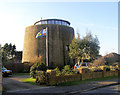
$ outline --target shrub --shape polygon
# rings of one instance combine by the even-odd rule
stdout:
[[[110,71],[110,68],[106,68],[106,71]]]
[[[70,65],[65,65],[63,70],[62,68],[62,73],[63,75],[72,74],[76,73],[72,68],[71,70]]]
[[[37,71],[36,74],[36,83],[42,84],[46,84],[47,80],[47,73],[46,75],[45,71]]]
[[[47,69],[47,67],[45,63],[35,63],[35,64],[31,66],[30,71],[30,76],[34,78],[35,78],[36,74],[36,71],[46,71]]]
[[[54,70],[56,71],[56,76],[62,75],[62,74],[57,66]]]

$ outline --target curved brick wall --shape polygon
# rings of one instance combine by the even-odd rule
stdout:
[[[74,36],[74,29],[71,27],[66,26],[62,25],[44,24],[46,25],[33,25],[26,28],[25,33],[24,41],[23,56],[22,60],[23,64],[25,62],[35,63],[37,62],[44,61],[44,63],[46,59],[45,55],[46,55],[45,51],[46,47],[45,37],[41,37],[36,39],[36,35],[38,32],[46,27],[48,27],[48,38],[49,42],[48,43],[49,47],[48,52],[49,50],[49,60],[48,58],[49,62],[49,65],[53,65],[54,63],[54,66],[58,66],[63,65],[70,63],[72,63],[72,62],[68,55],[68,51],[66,51],[66,45],[69,45],[71,42]]]

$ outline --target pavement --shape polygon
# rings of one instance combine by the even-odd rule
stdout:
[[[2,94],[5,95],[18,95],[16,94],[21,95],[27,95],[25,94],[30,95],[34,95],[38,94],[36,95],[43,94],[58,94],[71,95],[81,93],[87,92],[92,90],[100,88],[109,86],[119,84],[120,80],[119,82],[120,79],[116,78],[114,79],[107,80],[101,81],[93,81],[87,82],[83,84],[71,86],[40,86],[33,88],[26,89],[14,90],[9,90]],[[32,84],[31,86],[33,86]]]

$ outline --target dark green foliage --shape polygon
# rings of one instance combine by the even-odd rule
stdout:
[[[110,68],[108,67],[107,66],[106,71],[110,71]]]
[[[54,70],[56,71],[56,76],[62,75],[62,74],[57,66]]]
[[[47,69],[47,67],[45,63],[35,63],[35,64],[31,66],[30,71],[30,76],[34,78],[35,78],[36,74],[36,71],[46,71]]]
[[[76,73],[77,72],[73,71],[74,70],[70,68],[70,65],[65,65],[63,70],[62,68],[62,73],[63,75],[72,74]]]
[[[93,37],[91,33],[87,33],[86,36],[85,36],[82,38],[81,39],[78,32],[78,38],[74,38],[72,41],[72,42],[69,47],[70,49],[70,51],[69,56],[74,59],[77,59],[78,62],[78,64],[81,59],[81,63],[85,60],[87,59],[92,61],[93,60],[98,56],[100,47],[99,46],[99,42],[97,37]]]
[[[7,62],[13,60],[11,61],[15,61],[13,59],[15,56],[16,50],[16,46],[11,44],[10,42],[10,44],[6,43],[2,48],[2,63],[5,64]]]
[[[19,61],[19,63],[22,59],[22,51],[16,51],[15,54],[15,58],[14,59],[15,61]]]
[[[45,71],[37,71],[36,74],[36,83],[42,84],[46,84],[47,82],[47,73],[46,75]]]

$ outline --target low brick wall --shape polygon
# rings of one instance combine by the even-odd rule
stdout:
[[[59,76],[49,77],[49,85],[54,85],[62,83],[69,82],[73,81],[82,80],[82,78],[81,74],[71,74],[73,75],[69,75]]]
[[[82,80],[91,79],[98,78],[102,78],[103,76],[103,72],[89,72],[87,73],[83,73],[82,76]]]
[[[57,76],[56,77],[56,72],[53,70],[48,70],[47,73],[47,79],[46,84],[51,85],[56,85],[62,83],[74,81],[82,80],[91,79],[100,78],[114,76],[118,76],[118,73],[120,73],[120,71],[110,71],[96,72],[88,72],[80,74],[65,75]]]
[[[118,71],[106,71],[105,73],[104,71],[104,76],[103,77],[116,76],[118,76]]]

